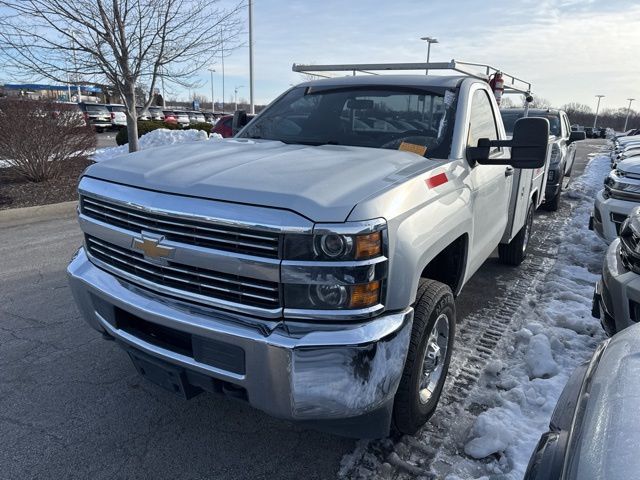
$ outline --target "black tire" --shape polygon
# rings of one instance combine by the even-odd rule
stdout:
[[[568,171],[564,174],[564,177],[571,177],[572,170],[575,163],[575,157],[574,160],[571,166]]]
[[[533,227],[533,220],[535,207],[533,202],[531,202],[528,209],[526,222],[518,233],[509,244],[499,244],[498,251],[501,262],[505,264],[516,266],[520,265],[526,257],[530,238]]]
[[[455,334],[455,305],[453,293],[447,285],[433,280],[425,279],[420,282],[416,297],[413,325],[406,362],[400,383],[394,400],[393,417],[393,428],[397,433],[406,434],[414,434],[431,416],[435,410],[445,382],[451,358]],[[420,385],[423,375],[423,366],[429,337],[436,324],[444,314],[447,320],[448,336],[446,340],[442,337],[442,342],[447,345],[444,357],[440,359],[442,367],[435,387],[426,401],[422,401],[420,395]]]
[[[544,204],[544,208],[549,211],[557,211],[559,207],[560,201],[560,197],[562,189],[562,182],[561,180],[560,188],[558,192],[550,201],[546,201]]]

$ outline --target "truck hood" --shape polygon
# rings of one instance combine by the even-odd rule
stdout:
[[[640,175],[640,156],[632,157],[625,160],[619,162],[616,168],[622,172],[629,174],[636,175]]]
[[[221,141],[202,141],[155,148],[121,156],[93,165],[85,172],[86,176],[145,189],[217,200],[287,209],[294,211],[316,222],[344,222],[354,206],[364,199],[412,176],[441,164],[411,153],[394,150],[334,145],[310,146],[285,144],[277,141],[228,139]]]

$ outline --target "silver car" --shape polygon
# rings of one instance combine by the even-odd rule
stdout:
[[[205,123],[206,119],[203,113],[202,112],[194,111],[189,111],[187,113],[191,124],[200,123]]]
[[[640,416],[637,412],[640,395],[640,325],[635,325],[601,344],[596,350],[591,360],[578,367],[571,376],[557,403],[547,432],[543,434],[530,460],[524,480],[625,480],[637,478],[640,471],[640,458],[635,448],[640,442]]]
[[[162,107],[156,106],[153,106],[149,107],[148,112],[152,120],[157,121],[164,121],[165,117]]]

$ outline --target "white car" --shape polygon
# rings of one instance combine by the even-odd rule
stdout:
[[[640,204],[640,156],[624,160],[617,164],[617,168],[611,171],[605,180],[605,187],[597,194],[593,211],[590,219],[589,228],[594,231],[609,244],[616,239],[620,232],[620,227],[632,210]]]
[[[127,123],[126,114],[125,115],[126,108],[124,105],[118,104],[108,104],[106,108],[110,111],[111,117],[112,127],[116,129],[126,127]]]

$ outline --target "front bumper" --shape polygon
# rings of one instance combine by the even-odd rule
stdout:
[[[603,194],[604,189],[597,193],[594,205],[594,210],[590,222],[590,227],[604,240],[609,243],[616,239],[619,233],[619,229],[621,225],[633,208],[639,206],[635,202],[610,198],[605,198]]]
[[[388,434],[394,397],[403,371],[413,320],[413,308],[381,316],[367,322],[296,331],[280,322],[272,322],[266,327],[251,318],[217,312],[161,297],[127,283],[93,265],[81,247],[68,267],[67,272],[73,295],[86,321],[96,330],[113,337],[128,346],[169,363],[245,391],[248,402],[256,408],[276,417],[303,422],[313,427],[355,437],[380,437]],[[244,368],[241,373],[197,360],[191,356],[151,343],[120,328],[112,318],[120,310],[145,321],[244,351]]]
[[[622,262],[620,255],[620,240],[616,239],[608,248],[603,265],[602,278],[598,283],[594,294],[593,315],[600,318],[603,327],[610,336],[636,323],[636,314],[634,305],[640,305],[640,275],[626,269]]]

